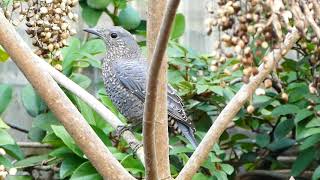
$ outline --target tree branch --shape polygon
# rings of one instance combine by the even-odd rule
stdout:
[[[226,106],[217,118],[189,160],[180,173],[177,178],[179,180],[191,179],[196,172],[200,166],[205,160],[212,149],[213,145],[217,142],[220,136],[224,131],[232,120],[236,115],[246,101],[251,97],[255,90],[260,84],[270,73],[274,68],[277,62],[291,49],[294,44],[300,37],[298,30],[294,27],[287,35],[284,42],[280,47],[280,49],[275,49],[272,51],[265,57],[266,61],[259,68],[259,73],[255,76],[253,76],[248,84],[242,86],[242,87]]]
[[[307,5],[304,1],[300,1],[300,3],[301,3],[303,7],[303,11],[305,15],[305,17],[307,20],[309,24],[312,28],[316,34],[319,40],[320,38],[320,29],[317,24],[313,18],[313,17],[310,11],[308,6]]]
[[[144,142],[145,161],[146,167],[146,179],[158,179],[157,164],[155,144],[155,123],[156,119],[155,117],[157,100],[157,91],[160,87],[158,81],[159,81],[160,69],[159,67],[163,67],[163,59],[167,44],[169,39],[171,27],[173,23],[175,16],[176,11],[179,4],[180,0],[169,0],[161,25],[155,48],[152,58],[149,74],[147,86],[147,92],[145,105],[144,110],[143,130]]]
[[[70,134],[97,170],[104,178],[113,179],[134,179],[112,155],[110,152],[88,124],[76,108],[52,78],[42,67],[37,64],[35,59],[42,60],[33,54],[30,48],[26,44],[20,36],[16,33],[14,27],[7,21],[0,9],[0,43],[2,46],[8,53],[13,60],[48,106]]]
[[[318,0],[311,0],[312,4],[313,4],[316,15],[315,16],[319,18],[320,18],[320,6]]]
[[[155,128],[155,146],[157,162],[158,172],[158,179],[166,179],[171,177],[170,169],[169,154],[168,124],[167,103],[167,57],[164,55],[160,69],[160,73],[158,81],[159,85],[157,92],[157,96],[155,118],[155,123],[157,128]],[[148,60],[151,61],[155,46],[158,34],[161,24],[161,20],[163,19],[164,11],[166,6],[167,0],[157,1],[159,0],[149,0],[148,3],[147,37],[148,55]]]

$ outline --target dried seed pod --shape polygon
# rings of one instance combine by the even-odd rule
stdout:
[[[272,80],[268,79],[267,78],[264,82],[264,87],[267,88],[271,88],[272,86]]]
[[[288,94],[283,92],[281,95],[281,99],[285,102],[288,102]]]
[[[249,105],[247,108],[247,112],[250,114],[252,114],[254,112],[255,108],[253,105]]]

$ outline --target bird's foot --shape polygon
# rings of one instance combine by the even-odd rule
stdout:
[[[129,145],[133,151],[135,155],[136,153],[139,149],[140,148],[143,146],[143,143],[131,142],[130,141]]]
[[[116,133],[115,134],[117,138],[118,136],[119,140],[121,136],[125,131],[129,130],[130,132],[131,128],[131,127],[124,125],[120,125],[122,126],[118,126],[116,129]]]

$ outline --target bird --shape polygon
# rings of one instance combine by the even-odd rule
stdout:
[[[129,32],[120,26],[112,26],[105,28],[87,28],[83,30],[95,35],[104,41],[107,49],[105,56],[102,60],[102,77],[106,90],[107,94],[120,113],[126,117],[129,123],[136,124],[142,123],[143,117],[145,97],[146,97],[146,89],[149,67],[148,61],[143,55],[141,50],[133,35]],[[195,138],[194,134],[196,130],[191,120],[187,117],[182,100],[177,94],[177,91],[168,83],[167,88],[168,125],[175,134],[182,134],[191,144],[195,149],[198,144]]]

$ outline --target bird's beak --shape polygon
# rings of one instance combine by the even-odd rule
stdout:
[[[101,35],[101,34],[97,29],[93,28],[84,28],[83,30],[89,33],[96,35],[100,37]]]

